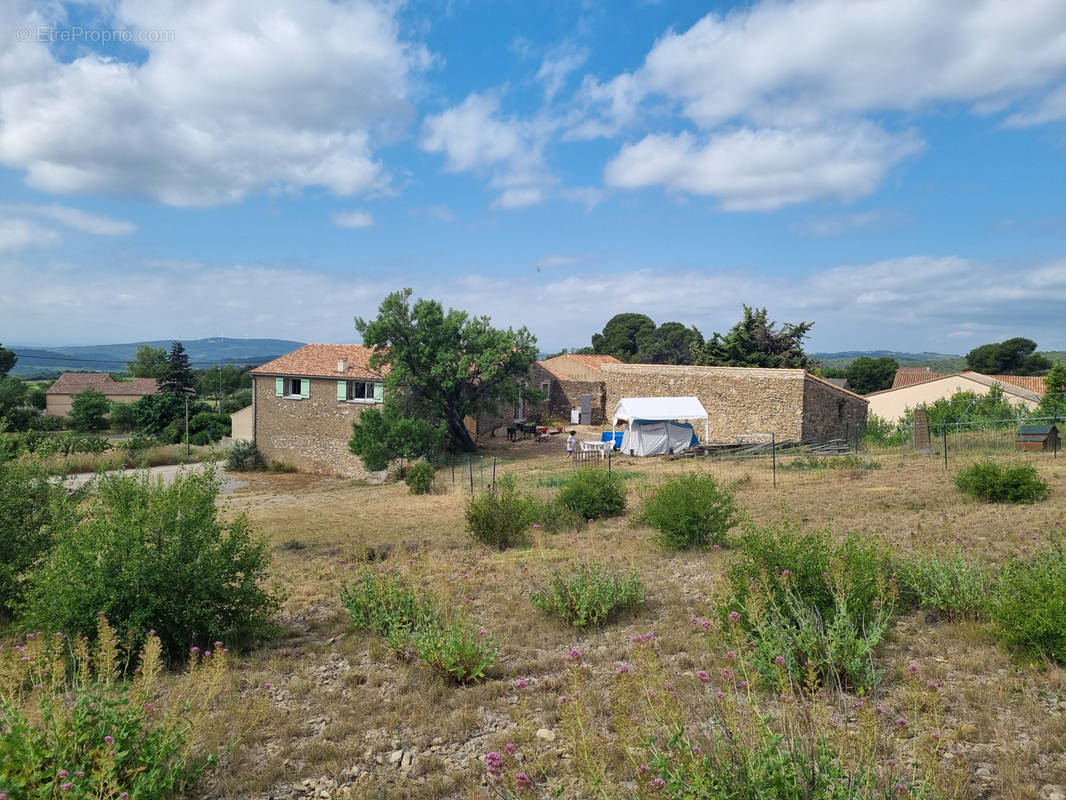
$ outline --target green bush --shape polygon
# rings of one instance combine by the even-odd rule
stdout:
[[[538,609],[550,615],[558,617],[571,626],[581,628],[591,625],[604,625],[610,616],[643,604],[646,594],[645,588],[636,571],[626,574],[612,574],[601,565],[593,563],[575,568],[565,573],[554,573],[545,589],[530,593],[530,601]]]
[[[298,468],[294,465],[290,463],[277,460],[271,460],[268,467],[269,471],[275,473],[290,474],[298,472]]]
[[[232,445],[227,456],[226,469],[230,471],[250,471],[263,469],[265,465],[254,441],[238,440]]]
[[[586,523],[586,519],[567,507],[556,497],[549,500],[535,503],[533,529],[543,529],[546,533],[553,534],[580,530]]]
[[[439,627],[439,618],[433,600],[427,593],[413,590],[391,569],[375,569],[363,567],[353,582],[341,588],[341,602],[348,608],[355,623],[358,628],[376,633],[386,640],[394,651],[403,651],[416,630],[428,627]]]
[[[450,624],[420,628],[414,632],[413,647],[420,660],[443,677],[460,684],[476,682],[486,678],[486,670],[494,664],[500,648],[482,631],[467,620],[459,620]]]
[[[514,475],[507,475],[498,480],[494,487],[490,487],[468,501],[465,514],[468,530],[478,541],[501,550],[513,547],[528,546],[532,540],[531,526],[535,521],[537,506],[535,499],[518,491]]]
[[[213,701],[225,683],[226,657],[223,651],[192,658],[190,672],[172,685],[164,697],[158,697],[159,639],[149,635],[137,660],[141,667],[135,680],[128,682],[114,680],[121,666],[114,633],[101,616],[95,652],[82,641],[31,635],[18,651],[25,655],[4,658],[4,677],[0,684],[0,790],[4,797],[19,798],[175,798],[213,762],[216,755],[195,752],[191,741],[196,721]]]
[[[989,460],[975,463],[959,471],[955,477],[955,485],[965,493],[991,503],[1004,503],[1027,504],[1034,503],[1045,498],[1048,492],[1048,483],[1040,478],[1034,466],[1028,464],[1011,467],[1005,467],[993,461]]]
[[[440,612],[436,598],[429,591],[412,589],[392,568],[378,568],[362,567],[352,583],[342,587],[341,598],[344,605],[348,608],[357,627],[380,635],[395,653],[406,655],[412,652],[429,667],[445,678],[463,684],[483,680],[486,670],[495,663],[499,648],[487,635],[462,616],[450,622],[446,621]]]
[[[52,482],[38,465],[9,461],[0,463],[0,621],[10,620],[25,591],[25,577],[51,549],[54,534],[76,522],[76,498],[70,498],[62,485]]]
[[[801,683],[809,668],[823,680],[835,680],[857,689],[872,687],[879,679],[871,655],[886,633],[894,612],[897,590],[893,579],[886,578],[886,556],[876,547],[851,536],[837,546],[826,531],[802,533],[796,523],[784,520],[779,524],[760,529],[750,525],[742,538],[742,555],[727,571],[730,595],[718,603],[723,625],[739,640],[752,642],[751,660],[768,683],[773,684],[782,672]]]
[[[650,526],[659,532],[659,540],[667,549],[707,548],[715,544],[724,545],[728,531],[740,520],[733,491],[719,485],[711,474],[689,474],[668,479],[644,503],[643,517]]]
[[[1061,664],[1066,664],[1066,553],[1061,542],[1055,542],[1049,550],[1040,553],[1028,561],[1010,561],[1002,568],[995,582],[990,603],[990,613],[996,635],[1010,648],[1024,655],[1049,658]]]
[[[404,480],[411,494],[428,494],[432,492],[436,473],[435,467],[430,462],[422,461],[411,466],[408,471]]]
[[[898,581],[902,601],[910,606],[937,610],[950,617],[976,619],[986,615],[993,581],[993,574],[991,569],[982,564],[969,561],[960,555],[950,559],[921,555],[902,561],[895,568],[894,573]]]
[[[55,546],[46,562],[31,574],[21,624],[28,629],[60,631],[68,635],[93,632],[98,614],[103,612],[122,633],[130,632],[140,641],[151,628],[157,631],[168,662],[184,660],[191,646],[205,647],[218,638],[241,646],[269,630],[269,618],[279,605],[279,598],[259,584],[267,575],[269,552],[265,542],[255,538],[243,514],[227,526],[221,522],[215,502],[219,487],[213,471],[179,474],[169,487],[152,483],[147,476],[101,476],[97,492],[80,523],[54,532]]]
[[[614,515],[622,512],[626,505],[626,490],[624,480],[606,470],[595,468],[583,468],[577,470],[573,476],[564,484],[559,493],[559,499],[562,504],[585,519],[594,519]]]

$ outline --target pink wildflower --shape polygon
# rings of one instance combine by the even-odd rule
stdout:
[[[709,676],[707,672],[703,670],[700,670],[696,673],[699,680],[703,682],[707,682],[710,680]]]

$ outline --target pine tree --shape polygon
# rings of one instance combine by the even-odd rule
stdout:
[[[168,394],[180,395],[190,392],[194,386],[194,380],[189,358],[181,342],[175,340],[168,355],[164,372],[157,380],[160,392]]]

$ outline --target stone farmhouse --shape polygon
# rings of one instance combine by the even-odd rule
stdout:
[[[738,436],[774,433],[779,441],[792,440],[812,442],[852,438],[865,426],[868,403],[863,397],[810,374],[806,370],[710,366],[685,366],[638,364],[605,364],[602,369],[605,380],[607,410],[612,410],[621,397],[697,396],[708,413],[710,442],[735,442]]]
[[[360,345],[340,344],[310,344],[251,370],[253,381],[252,429],[255,442],[264,459],[285,462],[305,471],[360,476],[366,474],[360,459],[350,453],[347,445],[352,433],[352,425],[366,408],[383,402],[384,373],[369,369],[369,361],[373,350]]]
[[[46,393],[46,416],[69,416],[74,396],[87,390],[94,390],[104,394],[112,403],[132,403],[146,395],[158,393],[157,380],[150,378],[140,378],[127,381],[116,381],[108,373],[68,373],[62,373]]]
[[[532,369],[531,385],[548,395],[543,403],[528,407],[528,415],[532,417],[559,419],[569,423],[572,408],[581,408],[582,395],[589,394],[591,401],[591,425],[603,425],[607,418],[605,382],[602,367],[607,364],[622,364],[617,358],[609,355],[595,355],[564,354],[538,362]]]

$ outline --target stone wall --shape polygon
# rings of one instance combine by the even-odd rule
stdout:
[[[775,432],[778,439],[798,439],[802,437],[805,371],[798,369],[773,369],[695,366],[608,364],[603,367],[606,384],[606,407],[612,410],[621,397],[696,396],[708,411],[709,442],[735,442],[738,435]],[[703,440],[703,420],[692,420],[697,435]]]
[[[266,461],[275,460],[291,464],[303,471],[358,477],[367,475],[360,459],[347,450],[352,433],[352,422],[358,419],[364,408],[375,404],[346,402],[337,399],[337,381],[333,379],[310,379],[310,395],[306,400],[275,396],[275,377],[257,375],[254,379],[255,433],[257,447]]]
[[[822,441],[834,439],[854,440],[857,430],[865,428],[868,404],[864,399],[851,393],[843,391],[808,374],[804,384],[803,439],[809,441]]]
[[[560,378],[539,364],[535,364],[531,373],[531,386],[542,391],[544,385],[548,384],[548,396],[544,402],[527,407],[527,417],[539,419],[553,418],[561,420],[569,425],[572,406],[581,409],[581,396],[588,393],[591,398],[592,425],[603,425],[606,420],[606,391],[604,382]]]

